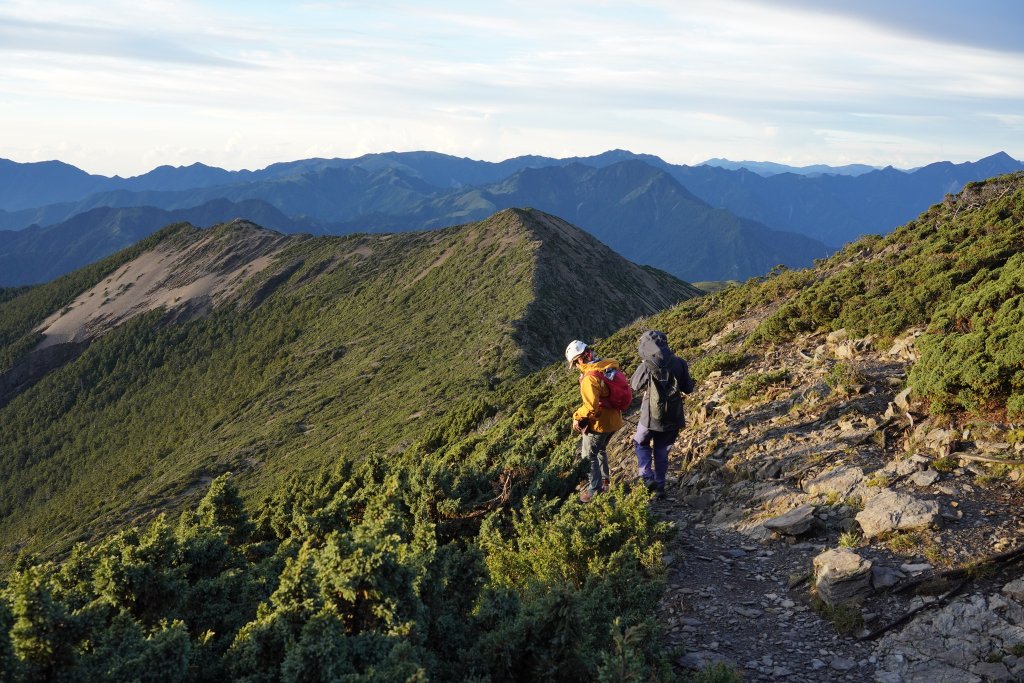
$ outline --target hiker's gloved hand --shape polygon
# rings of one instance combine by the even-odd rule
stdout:
[[[587,421],[574,419],[572,427],[573,431],[579,433],[585,433],[587,425]]]

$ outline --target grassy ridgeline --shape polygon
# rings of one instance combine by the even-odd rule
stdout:
[[[694,292],[674,278],[629,264],[580,231],[537,212],[509,210],[481,223],[432,232],[321,238],[296,237],[230,301],[207,316],[182,324],[164,324],[159,310],[137,317],[101,336],[78,359],[51,373],[0,410],[5,456],[0,462],[0,552],[8,561],[22,549],[50,554],[65,551],[74,542],[197,499],[213,477],[230,469],[249,498],[273,493],[293,474],[312,475],[340,460],[393,460],[463,400],[484,398],[498,386],[561,354],[565,335],[599,335]],[[35,287],[0,305],[0,312],[33,310],[68,304],[65,288]],[[173,233],[174,245],[187,247],[206,234],[214,243],[206,251],[239,241],[253,230],[225,226],[207,234],[186,227]],[[23,315],[15,345],[37,340],[32,328],[45,314]],[[110,272],[110,268],[67,276],[83,289]],[[598,264],[602,267],[604,294],[580,275]],[[578,271],[565,269],[565,261],[575,255]],[[596,295],[581,306],[578,290]],[[644,299],[622,293],[650,291]],[[552,327],[566,330],[552,338]]]

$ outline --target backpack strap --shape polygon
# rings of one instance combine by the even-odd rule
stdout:
[[[598,395],[600,399],[606,397],[609,392],[607,385],[607,378],[604,371],[600,370],[590,370],[580,376],[580,382],[582,383],[584,377],[598,377],[603,393],[599,390]]]

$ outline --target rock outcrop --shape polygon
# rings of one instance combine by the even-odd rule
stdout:
[[[814,558],[815,586],[819,597],[828,605],[834,607],[839,605],[857,601],[871,593],[872,563],[850,549],[840,548],[826,551]]]
[[[939,521],[939,505],[933,501],[919,499],[907,494],[886,489],[870,500],[862,511],[855,516],[867,538],[873,538],[889,532],[907,530],[927,529]]]
[[[814,514],[815,506],[808,504],[795,508],[784,514],[764,522],[765,528],[785,535],[798,536],[808,531],[811,527],[815,520]]]
[[[876,679],[885,683],[981,683],[985,681],[1024,681],[1024,658],[1020,650],[1024,642],[1024,604],[999,594],[983,595],[974,594],[958,600],[942,608],[922,613],[905,628],[884,636],[877,646],[876,652],[882,671]]]

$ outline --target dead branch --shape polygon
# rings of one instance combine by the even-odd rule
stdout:
[[[933,602],[922,605],[909,611],[897,619],[857,639],[861,641],[873,640],[888,631],[907,622],[915,615],[923,610],[944,605],[964,588],[966,584],[976,577],[980,569],[990,566],[1002,564],[1009,564],[1024,558],[1024,545],[1012,550],[990,556],[979,562],[966,567],[960,567],[908,581],[894,589],[894,593],[904,592],[921,584],[930,581],[948,579],[959,579],[958,583],[950,590]]]
[[[521,470],[504,470],[500,475],[496,489],[497,495],[493,498],[482,503],[474,509],[463,514],[442,518],[437,522],[453,527],[458,527],[471,523],[475,520],[503,506],[510,500],[512,486],[516,479],[530,474]]]
[[[958,458],[970,461],[986,463],[1010,465],[1024,465],[1024,460],[1019,459],[1013,460],[1002,459],[989,456],[959,453],[955,453],[954,456]]]
[[[923,604],[907,612],[899,618],[880,627],[869,633],[858,638],[859,641],[873,640],[890,630],[907,622],[917,614],[924,610],[945,605],[948,601],[962,590],[969,580],[969,577],[964,577],[957,585],[934,601],[930,603]]]

